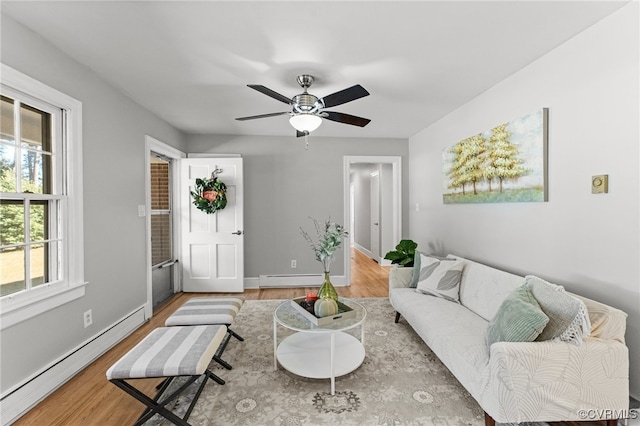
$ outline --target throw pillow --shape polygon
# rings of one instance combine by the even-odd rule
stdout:
[[[583,338],[589,336],[591,328],[588,312],[584,303],[580,300],[568,294],[563,287],[548,282],[536,276],[529,275],[525,277],[525,284],[531,291],[533,295],[539,303],[542,310],[549,318],[549,322],[545,328],[536,340],[540,341],[545,340],[559,340],[569,342],[576,345],[580,345]]]
[[[539,304],[529,289],[525,284],[515,290],[505,298],[495,315],[491,320],[487,328],[486,340],[488,345],[498,342],[532,342],[539,336],[549,321],[549,317],[542,311]]]
[[[421,257],[421,253],[417,251],[416,250],[414,257],[414,263],[412,277],[410,285],[410,288],[416,288],[418,280],[420,274]]]
[[[445,257],[441,257],[436,255],[430,254],[429,255],[416,251],[414,258],[414,264],[413,268],[412,277],[409,287],[412,288],[416,288],[420,274],[421,266],[421,256],[447,261],[452,261],[456,259],[454,259]]]
[[[459,303],[459,289],[464,262],[459,260],[442,260],[426,256],[420,253],[420,269],[416,291],[421,293],[446,299],[447,300]]]

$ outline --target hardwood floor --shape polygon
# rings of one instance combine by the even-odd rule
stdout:
[[[95,425],[100,426],[133,424],[143,410],[143,405],[106,380],[106,370],[155,328],[163,326],[166,318],[194,294],[179,293],[175,296],[155,313],[152,319],[146,323],[60,388],[17,421],[14,425],[81,426]],[[352,250],[352,285],[348,287],[337,287],[338,293],[344,297],[386,297],[388,293],[388,267],[382,267],[356,250]],[[247,290],[242,295],[249,300],[284,299],[298,297],[318,288],[255,289]],[[155,379],[137,381],[136,385],[149,394],[160,380]]]

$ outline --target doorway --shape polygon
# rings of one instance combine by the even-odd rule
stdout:
[[[349,224],[350,240],[354,248],[384,266],[390,263],[383,259],[385,253],[394,247],[400,239],[402,231],[402,185],[401,156],[344,156],[344,223]],[[351,284],[351,261],[350,250],[345,250],[345,274],[347,285]]]
[[[181,290],[180,271],[180,266],[177,260],[179,255],[179,226],[177,202],[179,195],[179,180],[178,171],[180,159],[185,157],[184,153],[147,135],[145,141],[146,156],[145,160],[146,204],[139,207],[139,216],[146,216],[147,276],[147,302],[145,306],[145,318],[152,318],[154,310],[159,307],[175,293]]]
[[[173,212],[172,193],[173,167],[172,159],[152,151],[149,158],[150,168],[150,208],[149,212],[150,218],[150,231],[152,288],[152,303],[154,311],[174,294],[174,273],[173,269],[177,259],[174,254],[173,229]]]

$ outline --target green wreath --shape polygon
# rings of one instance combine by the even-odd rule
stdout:
[[[226,189],[227,189],[226,185],[215,177],[211,178],[197,178],[195,182],[196,186],[196,191],[190,191],[193,198],[193,204],[200,210],[208,214],[214,213],[225,208],[227,204]]]

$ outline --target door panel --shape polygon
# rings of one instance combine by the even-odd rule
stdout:
[[[180,195],[184,213],[182,227],[183,231],[182,240],[183,288],[185,292],[240,292],[244,291],[243,223],[242,158],[190,158],[182,161],[182,186],[184,193]],[[224,209],[213,214],[207,214],[199,210],[193,205],[190,191],[195,190],[195,178],[208,178],[217,168],[222,170],[216,176],[227,185],[227,205]]]
[[[165,267],[167,268],[157,267],[152,269],[152,294],[153,308],[156,308],[173,295],[173,285],[172,281],[173,273],[173,267]]]

